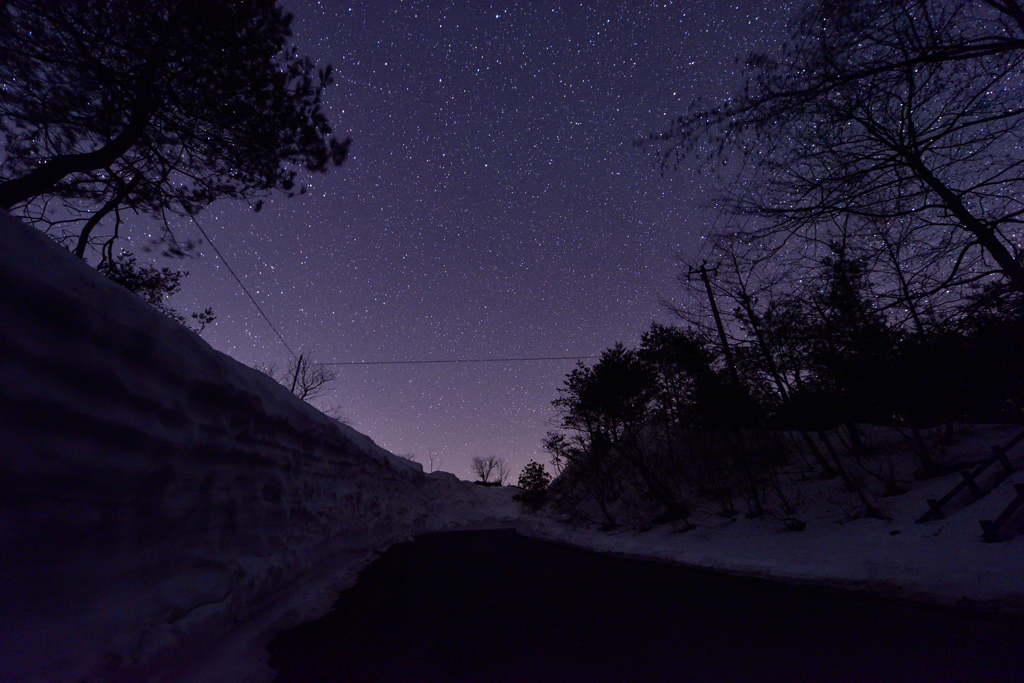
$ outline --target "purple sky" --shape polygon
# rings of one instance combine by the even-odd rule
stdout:
[[[336,82],[327,95],[334,129],[353,138],[352,155],[342,168],[313,179],[308,197],[271,199],[258,215],[240,203],[220,202],[197,217],[291,347],[323,361],[360,361],[593,355],[619,341],[632,345],[652,320],[671,321],[657,300],[674,295],[677,253],[696,254],[702,231],[715,215],[700,208],[714,182],[688,171],[660,177],[650,157],[632,147],[634,138],[660,128],[696,96],[719,97],[737,83],[735,59],[782,36],[791,3],[785,2],[421,2],[347,2],[288,0],[299,50],[335,66]],[[504,364],[342,367],[324,404],[339,407],[353,425],[393,452],[438,456],[441,468],[466,478],[471,457],[495,454],[510,460],[515,474],[529,460],[547,461],[539,443],[553,416],[550,404],[573,361]],[[212,345],[245,363],[286,362],[288,353],[209,248],[183,266],[192,273],[173,303],[184,312],[213,305],[219,320],[203,334]],[[195,227],[181,225],[178,238],[197,238]]]

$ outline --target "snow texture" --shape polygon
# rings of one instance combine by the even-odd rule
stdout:
[[[108,280],[39,233],[0,212],[0,548],[0,679],[5,681],[268,680],[261,646],[275,630],[319,615],[379,549],[423,531],[508,526],[519,512],[507,498],[453,478],[425,475],[419,465],[391,455],[363,435],[306,405],[270,378],[216,351],[195,334]]]
[[[773,518],[747,519],[741,514],[729,519],[700,509],[692,519],[696,527],[686,532],[682,523],[644,531],[626,530],[603,532],[591,526],[575,526],[549,512],[523,516],[518,527],[519,533],[604,553],[662,561],[735,574],[843,588],[937,604],[1024,616],[1024,532],[1024,509],[1011,518],[1001,532],[1006,541],[984,543],[979,521],[995,519],[1017,495],[1013,485],[1024,483],[1024,471],[1018,470],[1003,480],[997,463],[980,479],[984,495],[974,502],[966,490],[945,507],[946,519],[915,523],[928,509],[927,499],[939,499],[963,479],[956,473],[921,482],[909,482],[910,492],[875,500],[888,519],[850,518],[850,509],[856,507],[851,494],[844,492],[838,479],[827,481],[810,479],[798,485],[794,497],[801,500],[795,516],[808,523],[805,531],[790,531]],[[993,446],[1004,444],[1021,431],[1021,427],[967,425],[942,459],[954,462],[977,462],[990,456]],[[1010,451],[1010,461],[1019,469],[1024,463],[1024,443]],[[896,451],[895,459],[909,465],[913,458]]]

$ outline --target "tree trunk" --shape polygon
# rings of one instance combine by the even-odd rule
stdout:
[[[80,258],[84,259],[85,250],[91,233],[101,220],[125,200],[139,183],[141,179],[141,174],[137,174],[127,186],[123,185],[117,194],[100,209],[92,215],[83,228],[79,236],[77,245],[74,254]]]
[[[916,450],[921,464],[921,469],[917,475],[919,479],[927,479],[939,474],[939,468],[932,457],[920,431],[916,426],[911,428]]]
[[[862,488],[853,481],[843,465],[836,451],[824,431],[819,431],[819,436],[827,448],[830,454],[835,462],[836,468],[850,492],[856,493],[863,506],[865,516],[869,517],[878,518],[882,516],[880,511],[869,502]]]
[[[808,446],[812,455],[821,467],[826,478],[833,478],[839,474],[837,470],[830,464],[820,451],[810,435],[806,430],[800,430],[800,434],[805,442]]]

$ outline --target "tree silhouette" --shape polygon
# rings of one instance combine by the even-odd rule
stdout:
[[[551,481],[551,477],[546,471],[542,464],[531,461],[521,471],[518,481],[518,487],[523,491],[513,496],[515,500],[521,501],[534,508],[539,506]]]
[[[951,279],[967,264],[982,274],[995,268],[1019,287],[1024,287],[1024,273],[1016,231],[1024,205],[1020,200],[1024,184],[1021,132],[1024,121],[1024,96],[1016,84],[1024,73],[1024,13],[1016,1],[918,0],[902,3],[881,3],[864,0],[825,0],[810,7],[798,23],[790,43],[778,59],[756,54],[747,61],[748,81],[745,90],[719,105],[679,117],[670,129],[651,138],[666,165],[705,146],[713,157],[737,156],[754,188],[725,198],[733,212],[757,216],[765,221],[747,229],[747,236],[796,235],[813,241],[825,225],[853,220],[852,228],[863,232],[885,226],[927,236],[916,241],[919,246],[939,248],[938,261],[948,262]]]
[[[349,144],[334,137],[322,107],[322,91],[331,81],[330,67],[318,68],[288,44],[291,19],[274,0],[77,0],[73,2],[9,0],[0,7],[0,128],[6,145],[0,168],[0,209],[19,209],[30,218],[63,228],[82,224],[78,233],[64,233],[75,242],[75,251],[81,258],[98,223],[111,214],[117,226],[125,210],[164,217],[168,212],[194,213],[222,196],[259,203],[272,189],[295,193],[298,171],[323,172],[343,161]]]
[[[329,384],[337,378],[336,373],[328,367],[315,361],[307,353],[303,353],[293,359],[281,370],[271,362],[256,368],[268,375],[287,388],[297,397],[305,401],[310,401],[320,396],[327,391]]]
[[[480,483],[487,484],[504,485],[510,475],[510,471],[508,465],[501,457],[491,455],[485,458],[478,456],[472,458],[471,465],[471,470],[476,474],[479,479]]]
[[[551,482],[551,477],[541,464],[531,461],[523,469],[518,480],[518,486],[526,491],[533,492],[544,491]]]
[[[134,293],[169,317],[188,326],[188,319],[171,306],[166,299],[180,291],[182,277],[188,277],[188,271],[175,270],[165,267],[159,269],[149,264],[137,264],[137,258],[130,252],[122,251],[110,258],[106,258],[98,265],[97,270],[108,278]],[[217,318],[211,307],[199,312],[192,312],[191,319],[199,326],[197,332],[201,332]]]
[[[656,401],[657,383],[655,370],[635,351],[618,343],[603,352],[597,363],[589,367],[580,363],[567,377],[557,399],[551,403],[560,411],[561,427],[577,433],[579,438],[580,454],[591,460],[589,469],[600,477],[613,470],[606,465],[609,459],[619,459],[625,464],[617,470],[632,479],[637,487],[664,508],[666,519],[685,519],[690,512],[676,485],[673,463],[655,445],[659,438],[652,435],[651,429],[659,419]],[[568,448],[563,453],[571,453],[574,449]]]

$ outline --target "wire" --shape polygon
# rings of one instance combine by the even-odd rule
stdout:
[[[457,362],[523,362],[535,360],[584,360],[600,357],[596,355],[555,355],[524,358],[450,358],[431,360],[346,360],[334,362],[317,362],[316,366],[420,366],[445,363],[450,364]],[[185,209],[188,216],[194,222],[221,262],[256,308],[266,323],[295,359],[299,359],[280,332],[273,325],[253,296],[242,282],[206,232],[193,213]]]
[[[232,276],[244,292],[260,314],[277,336],[281,342],[291,355],[298,361],[298,357],[287,343],[283,337],[264,312],[255,299],[236,274],[212,240],[195,218],[192,212],[187,207],[185,209],[188,215],[223,263],[228,271]]]
[[[384,361],[355,361],[318,363],[318,365],[344,366],[365,365],[393,365],[416,364],[447,364],[470,363],[509,362],[547,361],[558,360],[581,360],[599,358],[595,355],[585,356],[545,357],[501,358],[469,359],[455,359]]]

